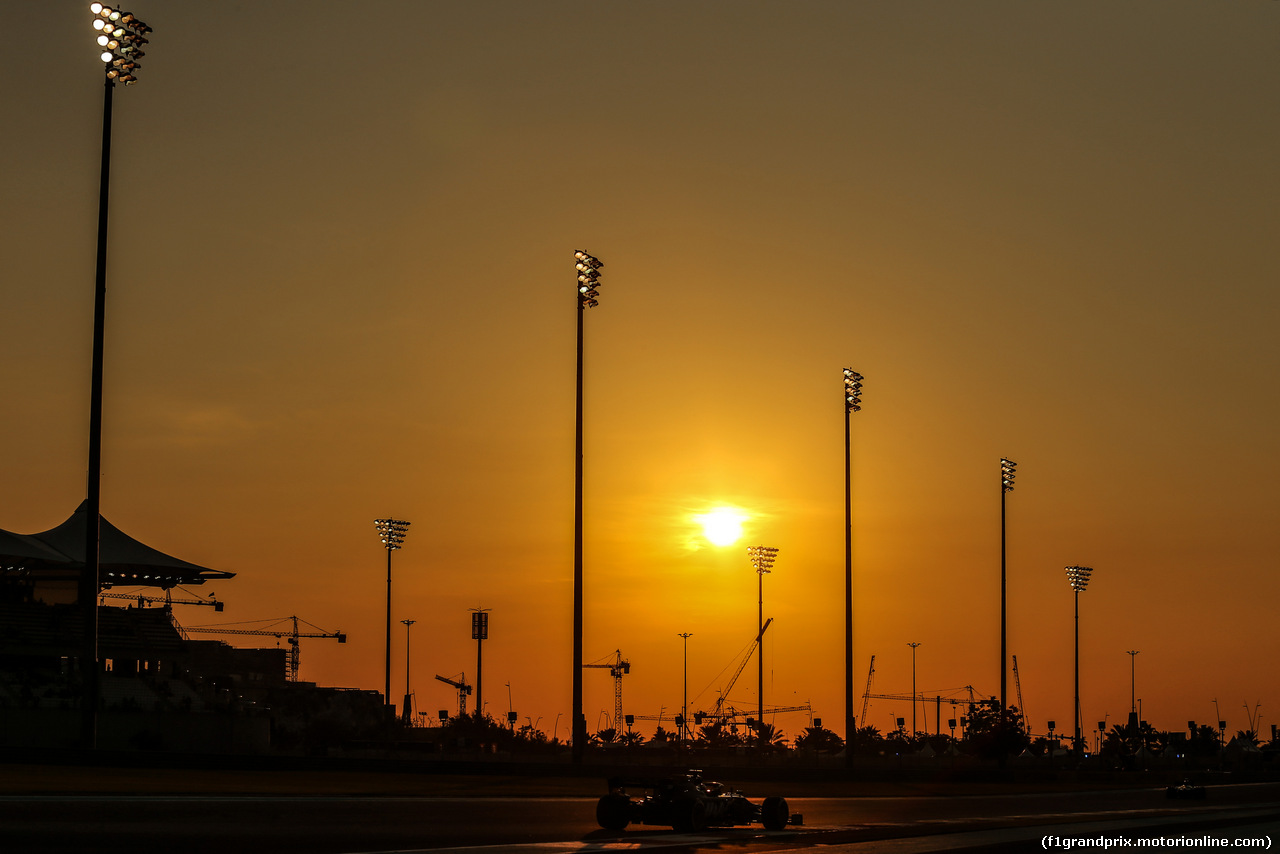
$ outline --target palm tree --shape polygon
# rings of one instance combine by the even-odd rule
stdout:
[[[795,740],[795,747],[799,750],[808,750],[833,753],[837,752],[844,748],[844,741],[835,733],[823,727],[816,727],[810,726],[799,736]]]
[[[629,729],[621,735],[618,740],[625,748],[632,748],[640,746],[645,740],[641,734]]]
[[[768,750],[786,749],[786,739],[781,730],[771,723],[757,722],[752,727],[747,743]]]

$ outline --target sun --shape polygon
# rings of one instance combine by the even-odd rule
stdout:
[[[742,526],[748,517],[736,509],[725,507],[720,507],[703,514],[693,516],[693,520],[702,527],[704,537],[715,546],[726,546],[731,545],[741,539],[743,533]]]

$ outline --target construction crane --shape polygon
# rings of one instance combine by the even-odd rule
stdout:
[[[436,680],[443,682],[452,686],[458,691],[459,709],[459,716],[463,717],[467,714],[466,710],[467,696],[471,694],[473,689],[470,685],[465,683],[465,672],[459,675],[457,680],[438,675],[434,676]]]
[[[1022,715],[1023,720],[1029,731],[1029,720],[1024,706],[1016,655],[1012,655],[1012,664],[1018,702],[1018,708]]]
[[[875,655],[871,655],[869,670],[865,689],[864,690],[864,700],[858,727],[860,729],[866,725],[866,719],[868,711],[870,694],[873,678],[875,671],[874,665],[875,661]]]
[[[301,621],[317,631],[311,632],[301,632],[298,627],[299,618],[294,616],[272,620],[248,622],[267,622],[273,624],[264,628],[254,629],[238,629],[225,627],[244,623],[187,627],[181,630],[186,634],[194,633],[234,635],[269,636],[277,639],[286,638],[290,646],[288,669],[288,681],[295,682],[299,681],[300,660],[300,638],[316,638],[335,639],[340,643],[346,644],[347,636],[342,631],[326,632],[305,620]],[[292,627],[287,630],[274,627],[284,621],[289,621]]]
[[[724,709],[730,692],[753,654],[761,642],[765,632],[771,624],[773,618],[769,617],[759,631],[733,675],[720,693],[713,712],[706,716],[723,723],[729,721]]]
[[[938,719],[937,724],[940,728],[940,705],[945,702],[953,706],[970,706],[974,704],[975,700],[972,686],[964,686],[958,689],[947,689],[947,694],[959,691],[967,691],[968,699],[944,696],[942,692],[933,692],[933,696],[938,712]],[[923,703],[930,699],[929,692],[919,692],[915,695],[909,694],[875,694],[868,691],[864,693],[863,722],[870,699],[892,700]],[[870,675],[867,683],[870,688]],[[927,717],[925,731],[927,732]]]
[[[792,706],[766,706],[765,711],[766,715],[794,712],[812,712],[812,706],[808,701],[803,704]],[[739,720],[745,721],[754,719],[755,712],[741,712],[730,705],[722,718],[732,726]]]
[[[613,719],[613,728],[616,733],[622,733],[624,724],[623,707],[622,678],[624,674],[629,673],[630,667],[629,661],[623,659],[620,650],[615,650],[613,662],[598,662],[582,665],[583,668],[608,668],[614,679],[615,697],[615,705]]]
[[[172,606],[176,604],[214,607],[216,612],[222,612],[224,608],[224,603],[217,600],[215,594],[210,594],[208,598],[173,598],[171,589],[165,588],[163,597],[141,593],[103,592],[99,593],[100,599],[118,599],[134,601],[140,609],[152,604],[162,603],[163,609],[180,633],[184,631],[172,617]],[[178,588],[192,597],[197,596],[182,588]]]

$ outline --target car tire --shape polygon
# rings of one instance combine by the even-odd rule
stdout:
[[[609,794],[600,798],[597,804],[596,815],[598,824],[604,829],[617,831],[625,829],[629,823],[630,800],[627,796],[619,794]]]
[[[684,833],[704,831],[707,827],[707,803],[702,800],[693,800],[687,804],[687,812],[683,820],[673,825],[673,830]]]
[[[789,808],[785,798],[774,796],[765,799],[761,808],[761,821],[766,830],[780,830],[786,828],[790,819]]]

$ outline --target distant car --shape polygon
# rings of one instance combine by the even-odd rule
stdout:
[[[1166,787],[1166,797],[1170,799],[1204,799],[1206,796],[1206,789],[1202,786],[1194,785],[1189,778],[1177,784]]]
[[[767,797],[759,804],[753,803],[739,792],[728,789],[719,783],[702,781],[700,771],[689,771],[682,774],[667,777],[640,779],[613,778],[609,780],[609,793],[598,800],[596,813],[599,826],[609,830],[623,830],[630,824],[666,825],[683,832],[698,831],[711,827],[729,827],[759,823],[769,830],[781,830],[790,824],[799,825],[803,823],[802,815],[790,813],[786,800],[781,797]],[[649,790],[649,794],[635,800],[627,792],[627,787]]]

